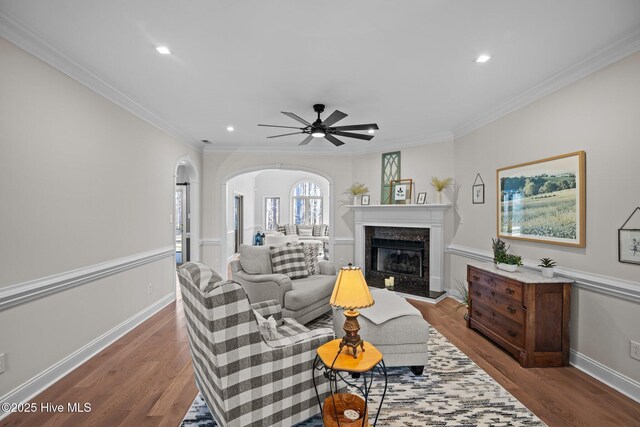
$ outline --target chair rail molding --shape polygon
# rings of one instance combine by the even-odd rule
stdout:
[[[575,281],[574,286],[591,291],[619,298],[637,303],[640,303],[640,283],[600,275],[562,267],[555,267],[554,270],[557,275],[571,279]],[[493,256],[492,252],[453,244],[448,246],[446,252],[450,254],[456,255],[480,261],[493,262]],[[538,271],[537,265],[538,261],[523,260],[523,267],[532,270]]]
[[[0,289],[0,311],[27,302],[69,289],[78,286],[86,284],[102,278],[162,259],[175,256],[175,250],[173,246],[167,246],[117,259],[58,274],[8,286]]]

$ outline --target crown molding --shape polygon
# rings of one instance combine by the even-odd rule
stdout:
[[[0,10],[0,36],[14,44],[100,95],[164,132],[184,144],[201,153],[203,144],[180,131],[152,111],[99,77],[47,43],[26,25],[11,17],[4,12]]]
[[[564,69],[507,101],[496,105],[473,119],[454,128],[453,133],[455,138],[459,138],[533,102],[579,80],[640,50],[640,32],[636,32],[619,39],[606,47],[595,52],[579,62]]]
[[[283,154],[301,156],[340,156],[349,155],[351,156],[376,153],[382,153],[391,150],[453,141],[454,137],[453,133],[449,131],[444,131],[421,136],[416,136],[406,139],[384,140],[382,145],[370,144],[357,148],[352,148],[347,142],[344,146],[338,147],[318,148],[307,146],[294,153],[295,147],[287,146],[271,146],[263,145],[241,146],[235,146],[228,144],[214,144],[205,146],[203,153],[206,154],[229,153],[246,154]]]

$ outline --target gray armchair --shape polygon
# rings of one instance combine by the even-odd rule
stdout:
[[[230,262],[233,280],[241,284],[252,303],[273,300],[278,301],[282,308],[283,316],[293,318],[303,325],[319,316],[330,311],[329,301],[336,279],[336,270],[333,264],[323,261],[319,263],[321,274],[293,280],[283,274],[273,274],[268,246],[256,246],[242,245],[240,249],[240,258]]]

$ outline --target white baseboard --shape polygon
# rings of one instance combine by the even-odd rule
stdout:
[[[640,403],[640,382],[626,376],[575,350],[570,349],[570,363],[578,369],[604,383],[632,399]]]
[[[132,330],[143,322],[174,301],[176,296],[174,291],[143,310],[79,349],[0,398],[0,404],[26,402],[78,367],[92,357]],[[0,412],[0,420],[10,413]]]

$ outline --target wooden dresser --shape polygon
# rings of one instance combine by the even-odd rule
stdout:
[[[570,290],[572,281],[561,277],[544,278],[540,273],[526,270],[511,273],[498,270],[493,263],[470,263],[467,267],[467,279],[469,287],[468,327],[479,331],[513,355],[523,367],[539,367],[566,366],[569,362],[569,346]]]

